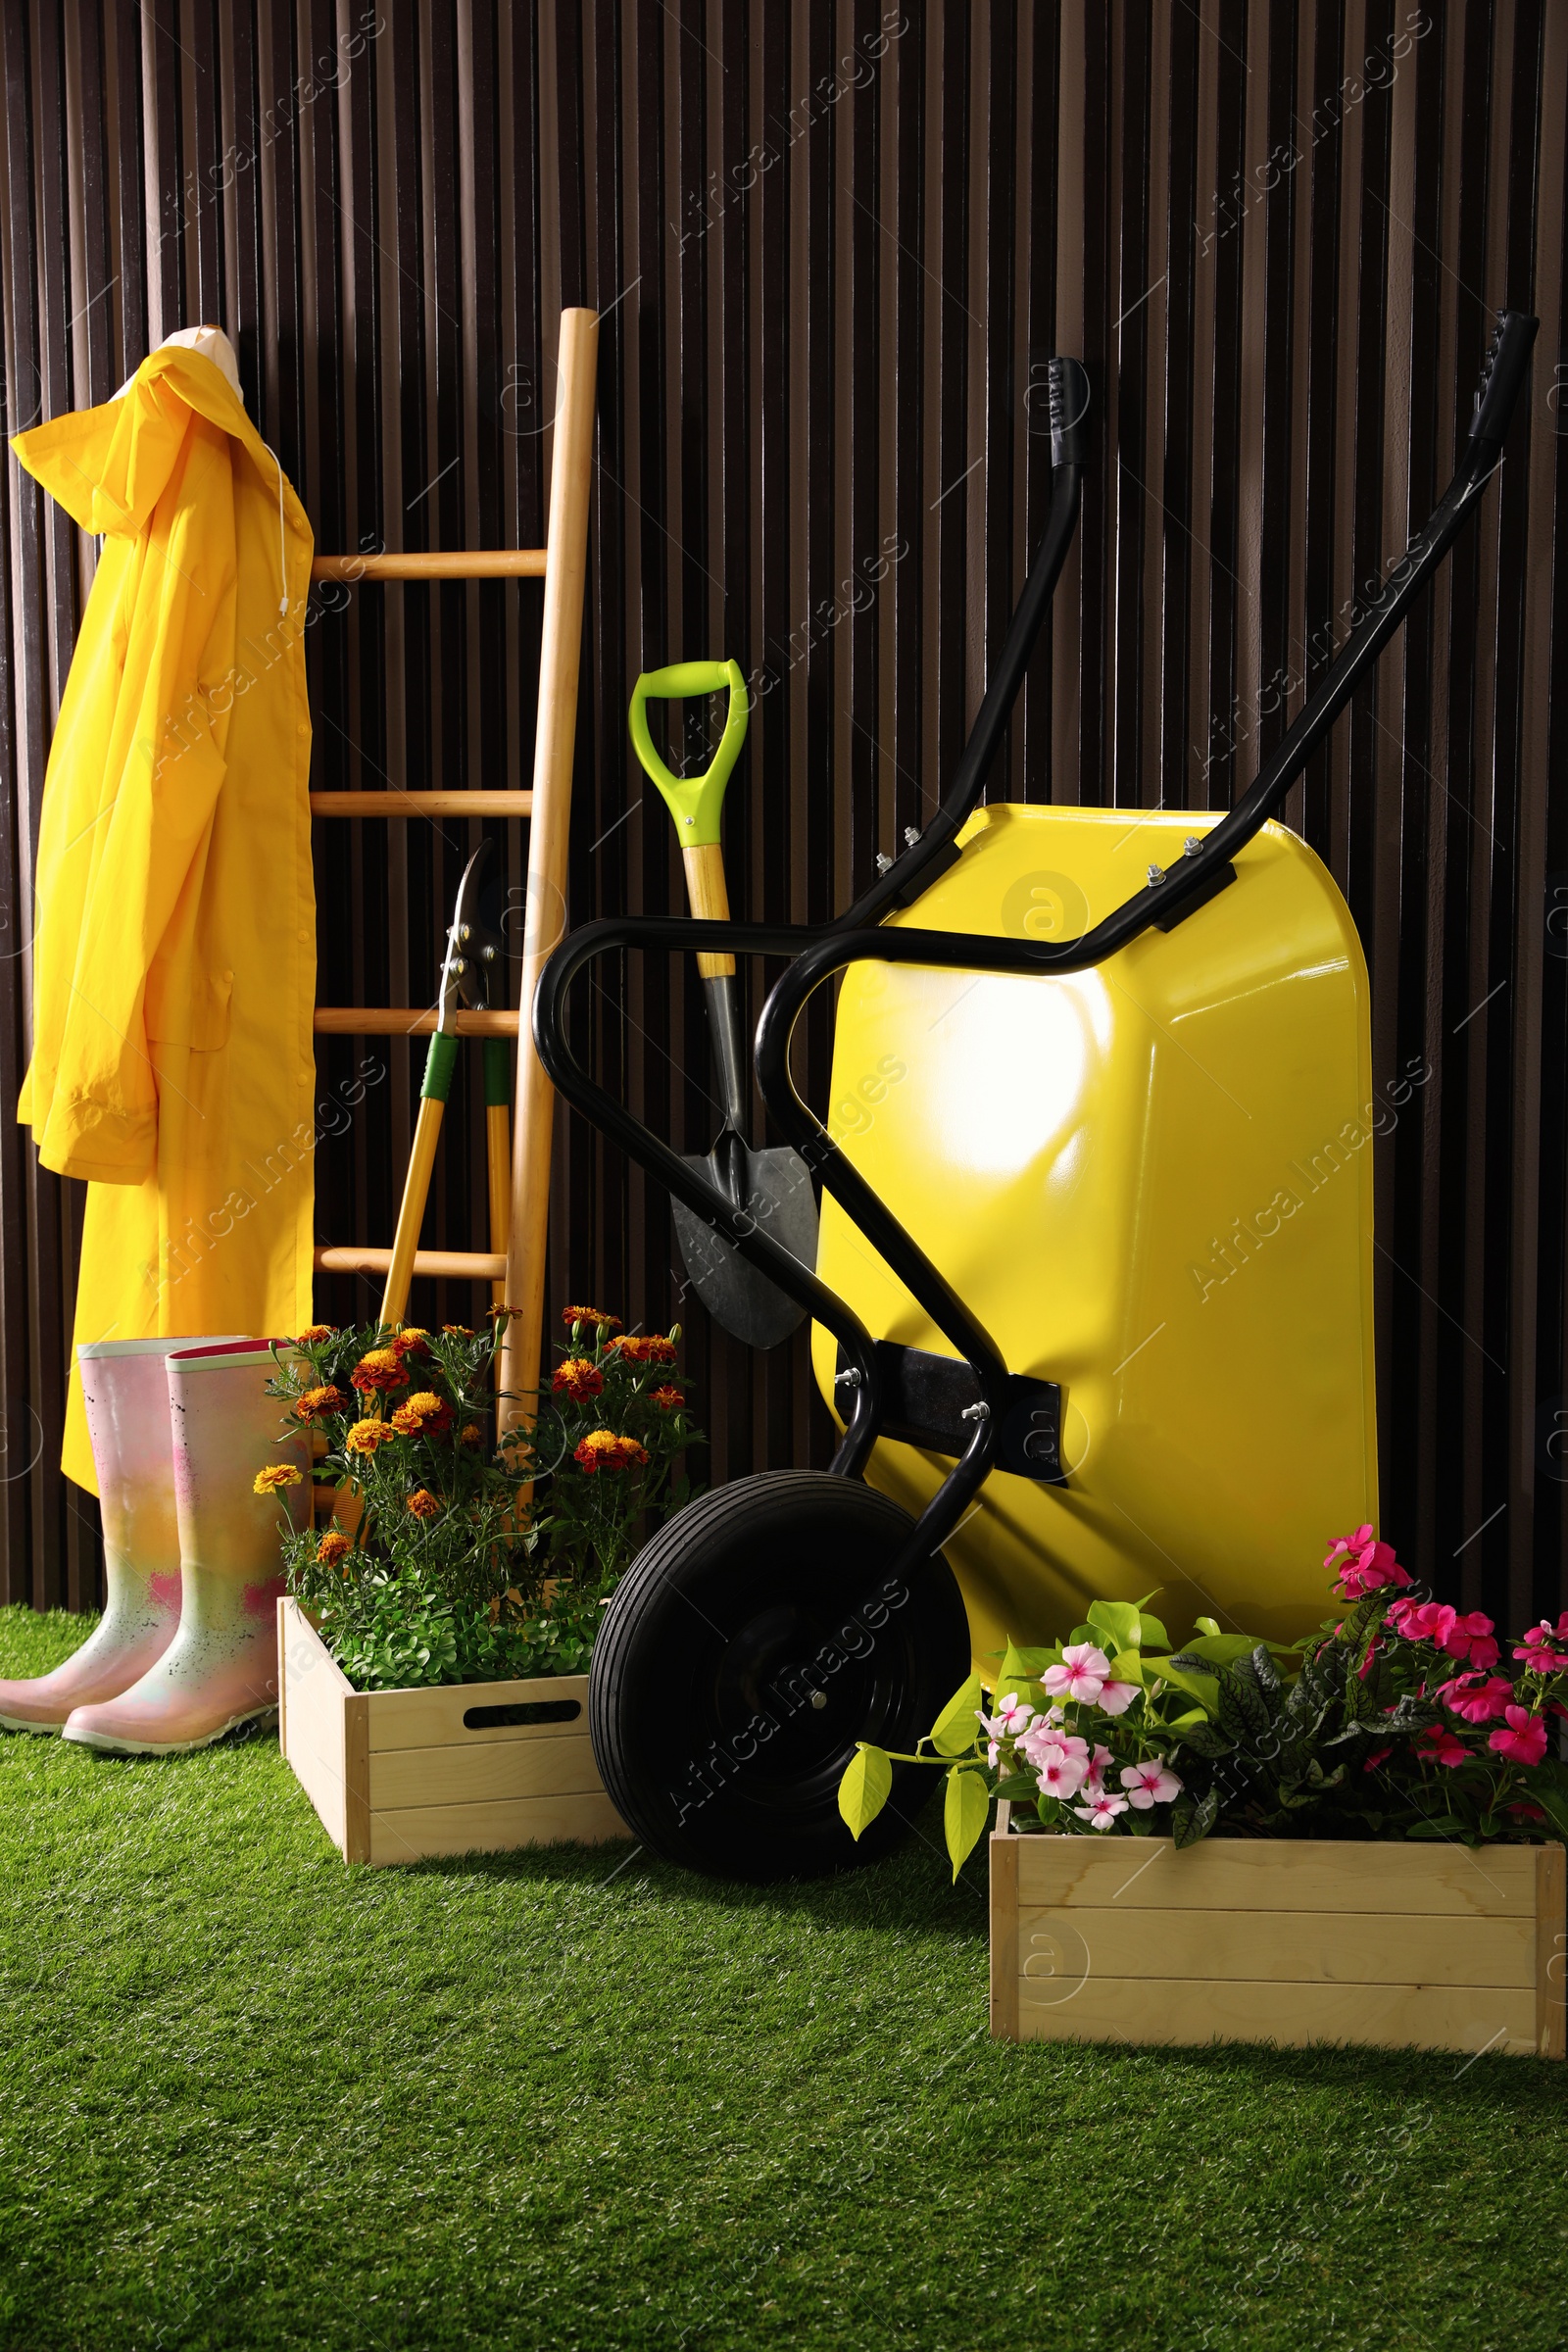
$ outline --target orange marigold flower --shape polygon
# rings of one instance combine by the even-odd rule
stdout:
[[[269,1465],[259,1472],[253,1482],[253,1492],[260,1496],[301,1484],[303,1474],[295,1464]]]
[[[302,1421],[314,1421],[346,1407],[350,1401],[345,1393],[334,1385],[325,1385],[311,1389],[304,1393],[295,1404],[294,1415]]]
[[[574,1459],[585,1473],[595,1474],[602,1470],[621,1470],[632,1465],[642,1466],[650,1460],[647,1450],[635,1440],[601,1429],[586,1436],[574,1449]]]
[[[296,1344],[304,1345],[319,1343],[338,1335],[336,1327],[320,1324],[313,1324],[298,1334]]]
[[[584,1357],[566,1357],[554,1371],[552,1385],[554,1392],[564,1393],[578,1400],[584,1400],[600,1394],[604,1386],[603,1375],[591,1361]]]
[[[351,1428],[345,1441],[346,1451],[366,1456],[373,1456],[381,1446],[395,1441],[399,1433],[394,1430],[390,1423],[375,1419],[362,1419]]]
[[[439,1514],[443,1506],[439,1498],[427,1490],[422,1488],[408,1495],[407,1507],[411,1513],[420,1520],[429,1520]]]
[[[361,1360],[350,1376],[351,1384],[364,1394],[387,1392],[407,1385],[408,1376],[399,1353],[393,1346],[369,1350]]]
[[[452,1407],[433,1392],[421,1392],[412,1396],[391,1416],[391,1425],[398,1434],[406,1436],[441,1437],[450,1431],[454,1417]]]
[[[456,1336],[468,1337],[475,1336],[472,1328],[452,1323],[447,1323],[442,1325],[442,1331],[445,1336]]]
[[[465,1425],[460,1433],[460,1443],[467,1447],[478,1448],[483,1443],[483,1430],[478,1422],[469,1422]]]
[[[352,1539],[340,1529],[332,1529],[323,1534],[317,1547],[316,1558],[320,1564],[330,1567],[344,1560],[353,1549]]]
[[[665,1412],[671,1412],[685,1404],[685,1394],[671,1385],[663,1385],[650,1392],[650,1400]]]
[[[407,1356],[422,1357],[428,1355],[428,1333],[423,1327],[404,1327],[395,1334],[390,1344],[392,1348],[400,1358]]]
[[[615,1331],[620,1329],[619,1318],[591,1306],[569,1305],[563,1310],[563,1320],[568,1329],[577,1324],[590,1324]]]
[[[661,1335],[653,1334],[644,1336],[628,1335],[612,1340],[609,1346],[628,1362],[660,1364],[671,1364],[677,1360],[677,1349],[669,1339]]]

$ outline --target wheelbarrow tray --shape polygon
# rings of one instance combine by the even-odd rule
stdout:
[[[965,1597],[977,1662],[992,1663],[1005,1641],[1049,1641],[1081,1622],[1091,1599],[1146,1596],[1180,1640],[1200,1614],[1274,1639],[1298,1638],[1322,1618],[1327,1539],[1378,1514],[1373,1346],[1373,1133],[1391,1130],[1420,1072],[1373,1097],[1367,970],[1348,908],[1321,861],[1295,834],[1271,821],[1236,858],[1236,880],[1166,933],[1152,928],[1098,968],[1024,978],[859,962],[846,973],[837,1014],[830,1121],[833,1138],[989,1330],[1012,1372],[1060,1385],[1060,1485],[996,1469],[946,1548]],[[1219,820],[1214,815],[1003,805],[979,809],[960,833],[961,858],[901,920],[935,930],[1068,939],[1088,929]],[[817,1268],[878,1339],[952,1359],[951,1346],[826,1195]],[[923,1507],[953,1464],[949,1452],[879,1439],[867,1477],[913,1513]],[[816,1376],[830,1400],[838,1363],[833,1341],[814,1331]]]

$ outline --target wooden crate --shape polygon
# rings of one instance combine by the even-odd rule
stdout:
[[[296,1601],[278,1601],[280,1746],[345,1861],[390,1864],[481,1850],[504,1850],[558,1841],[602,1842],[630,1835],[602,1787],[586,1727],[587,1677],[565,1677],[358,1693],[353,1689]],[[497,1715],[521,1707],[575,1708],[572,1720],[497,1721]]]
[[[992,2034],[998,2037],[1198,2044],[1215,2040],[1355,2044],[1565,2056],[1565,1850],[1560,1846],[1210,1839],[1179,1852],[1170,1840],[1016,1834],[1003,1823],[990,1839]]]

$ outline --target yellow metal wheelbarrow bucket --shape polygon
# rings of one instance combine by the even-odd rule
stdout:
[[[1348,909],[1323,864],[1296,835],[1271,822],[1236,858],[1236,881],[1169,933],[1151,928],[1102,965],[1056,977],[981,974],[859,961],[846,974],[837,1014],[828,1132],[986,1327],[1013,1372],[1059,1386],[1061,1485],[996,1468],[944,1548],[958,1577],[982,1663],[1011,1638],[1041,1642],[1080,1624],[1091,1599],[1149,1594],[1175,1633],[1203,1613],[1290,1640],[1322,1616],[1326,1539],[1377,1511],[1372,1303],[1372,1133],[1395,1113],[1372,1100],[1368,975]],[[1083,934],[1219,817],[1001,805],[976,811],[958,836],[963,856],[896,925],[1048,940]],[[951,1345],[829,1196],[824,1198],[817,1271],[883,1344],[952,1359]],[[922,1446],[915,1397],[903,1436],[881,1436],[866,1470],[869,1481],[917,1515],[946,1477],[962,1440]],[[831,1402],[841,1368],[836,1341],[815,1329],[814,1367]]]

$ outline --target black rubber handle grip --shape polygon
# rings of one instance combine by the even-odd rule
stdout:
[[[1531,351],[1539,329],[1539,319],[1533,316],[1505,310],[1498,315],[1483,368],[1469,438],[1500,446],[1506,436],[1511,417],[1528,371]]]
[[[1069,464],[1086,466],[1090,456],[1090,436],[1088,426],[1091,399],[1088,375],[1081,363],[1071,357],[1053,357],[1048,364],[1049,400],[1052,433],[1053,467]]]

